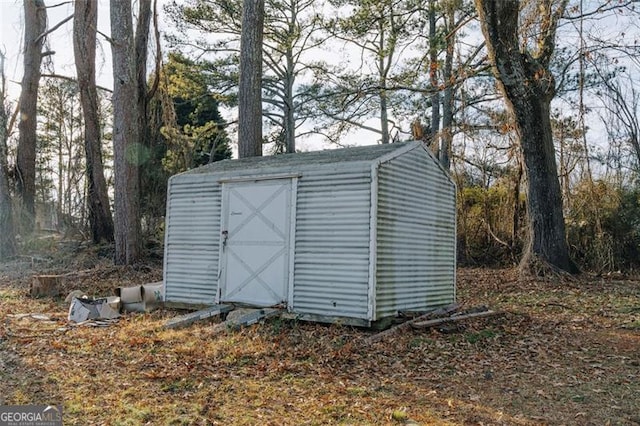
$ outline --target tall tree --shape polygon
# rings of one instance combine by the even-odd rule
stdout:
[[[89,222],[93,241],[98,244],[101,240],[114,241],[114,225],[110,207],[107,184],[104,173],[102,157],[100,122],[98,112],[98,97],[95,76],[96,37],[97,29],[97,0],[75,0],[75,6],[73,32],[73,42],[78,85],[84,118],[84,140],[88,189]]]
[[[239,120],[238,135],[238,152],[240,158],[262,155],[262,50],[264,18],[264,0],[244,0],[242,16],[242,31],[240,45],[240,65],[238,95]]]
[[[329,20],[328,30],[338,39],[354,47],[363,53],[345,58],[349,66],[341,65],[341,71],[316,72],[319,95],[309,99],[308,106],[315,111],[323,135],[333,141],[338,141],[341,135],[356,127],[379,134],[382,144],[399,137],[410,124],[413,137],[432,144],[434,151],[438,151],[438,136],[445,152],[450,151],[456,102],[460,97],[459,89],[465,81],[476,75],[484,66],[478,58],[482,48],[462,43],[456,44],[458,36],[468,22],[472,22],[476,9],[466,0],[432,0],[420,3],[402,0],[387,0],[380,2],[368,0],[332,0],[339,8],[336,14],[341,17]],[[379,125],[371,125],[373,117],[381,119]],[[443,163],[448,168],[448,157],[441,156]]]
[[[149,30],[151,0],[140,0],[136,33],[134,39],[134,30],[131,0],[112,1],[110,7],[111,29],[111,44],[113,60],[114,89],[112,99],[114,112],[113,125],[115,196],[115,264],[133,264],[139,259],[141,252],[141,234],[139,214],[140,209],[139,200],[140,193],[139,170],[142,148],[141,139],[145,133],[144,129],[146,120],[144,104],[146,101],[146,79],[140,80],[146,68],[146,46],[142,47],[142,40],[147,38],[139,33]]]
[[[436,0],[429,0],[428,10],[429,22],[429,75],[432,89],[439,86],[438,76],[439,60],[438,62],[439,44],[437,34]],[[437,138],[440,130],[440,124],[441,114],[440,110],[441,100],[441,95],[439,90],[433,90],[431,97],[431,138],[434,144],[437,142]]]
[[[529,220],[529,239],[520,264],[522,274],[543,274],[552,271],[563,271],[574,273],[579,271],[569,255],[565,232],[561,193],[554,150],[550,113],[550,104],[555,94],[555,81],[549,67],[554,50],[557,24],[564,11],[568,1],[537,0],[533,6],[539,21],[537,31],[532,31],[534,40],[520,38],[520,0],[475,0],[493,71],[508,106],[515,118],[515,126],[519,139],[528,180],[527,195],[527,209]]]
[[[422,60],[429,63],[428,84],[425,76],[417,75],[413,85],[417,88],[424,87],[431,91],[431,96],[422,96],[421,104],[430,106],[429,123],[429,141],[441,164],[446,169],[450,168],[451,155],[454,133],[462,128],[460,116],[466,116],[471,108],[467,108],[463,114],[459,114],[466,107],[476,104],[478,100],[471,102],[463,96],[463,88],[475,86],[477,79],[482,77],[487,68],[484,59],[484,43],[471,44],[464,41],[466,24],[474,22],[476,13],[474,4],[467,0],[430,0],[428,7],[423,11],[424,21],[429,23],[429,35],[421,44],[426,53]],[[482,90],[483,100],[489,99],[493,91]],[[458,115],[457,123],[454,119]],[[458,129],[453,127],[458,124]]]
[[[314,102],[314,106],[334,127],[333,134],[329,137],[335,139],[351,127],[356,127],[377,133],[380,137],[380,142],[384,144],[391,142],[395,108],[393,96],[398,86],[406,86],[410,84],[403,73],[400,64],[416,54],[409,47],[419,37],[420,27],[420,3],[403,0],[386,0],[382,1],[362,0],[333,0],[337,18],[330,19],[326,24],[326,29],[332,36],[359,51],[360,65],[346,67],[342,66],[342,70],[317,73],[320,90],[319,102]],[[372,126],[365,122],[372,117],[379,117],[379,126]],[[346,15],[337,11],[347,11]]]
[[[456,0],[449,0],[445,2],[445,26],[447,34],[446,39],[445,58],[442,79],[444,87],[442,102],[442,125],[439,148],[438,157],[441,164],[445,169],[449,170],[452,145],[453,141],[454,98],[456,82],[453,73],[453,67],[454,53],[457,35],[461,22],[456,21],[457,10],[462,7],[462,1]],[[467,17],[462,14],[464,19]]]
[[[4,54],[0,51],[0,262],[14,255],[16,251],[16,244],[13,220],[11,196],[9,190],[9,175],[7,157],[8,121],[7,106],[5,105],[6,95],[6,81],[4,71]]]
[[[146,167],[141,169],[141,194],[142,206],[141,213],[146,223],[152,226],[157,223],[161,224],[166,208],[166,191],[168,178],[172,175],[199,166],[231,157],[230,142],[225,130],[226,125],[218,109],[217,94],[210,91],[209,75],[205,66],[178,53],[169,53],[167,61],[160,70],[160,83],[149,105],[149,122],[150,128],[149,151],[150,159]]]
[[[295,152],[298,127],[306,120],[301,107],[305,95],[304,86],[299,84],[300,77],[307,73],[314,66],[308,62],[307,53],[323,43],[326,38],[316,36],[322,26],[316,10],[322,7],[322,3],[315,0],[269,0],[265,6],[265,36],[263,54],[265,68],[270,71],[263,79],[266,101],[264,114],[279,131],[277,151]]]
[[[36,153],[37,101],[38,88],[41,74],[42,49],[47,22],[46,10],[43,0],[24,0],[24,26],[25,30],[24,45],[24,66],[19,103],[20,117],[16,165],[17,177],[17,188],[25,210],[24,225],[28,231],[33,230],[35,215],[35,175]]]
[[[614,119],[604,123],[608,131],[609,135],[624,141],[635,160],[635,170],[640,173],[640,93],[638,81],[634,80],[632,74],[622,74],[614,77],[613,73],[604,71],[597,65],[595,65],[596,72],[601,79],[605,90],[599,92],[605,107],[605,111],[610,113],[609,117]]]
[[[167,145],[165,151],[168,155],[165,159],[165,166],[171,173],[178,173],[188,169],[224,159],[230,157],[229,139],[225,130],[226,124],[220,113],[217,99],[218,95],[210,91],[210,80],[206,71],[206,66],[177,53],[170,53],[167,62],[163,67],[161,77],[165,84],[161,85],[158,90],[159,98],[166,96],[169,102],[162,102],[161,109],[172,109],[171,114],[162,113],[165,117],[170,114],[172,118],[163,123],[163,133],[168,136]],[[175,163],[171,158],[183,157],[184,161]],[[177,142],[183,142],[181,147]]]
[[[57,212],[59,224],[67,226],[75,224],[73,219],[84,216],[85,169],[82,140],[82,116],[77,84],[71,81],[58,79],[45,79],[39,90],[38,113],[38,122],[36,186],[37,202],[45,209],[52,204],[52,192],[57,193]],[[56,188],[52,178],[56,174],[58,179]]]
[[[322,27],[318,12],[323,3],[315,0],[265,0],[263,43],[263,115],[265,119],[265,138],[276,141],[275,152],[295,152],[295,140],[306,133],[299,131],[306,118],[303,109],[305,102],[305,86],[300,84],[301,79],[311,74],[311,69],[316,66],[311,60],[318,61],[307,53],[324,42],[324,37],[320,36]],[[220,100],[233,106],[237,100],[239,42],[241,34],[242,0],[215,0],[204,2],[197,0],[169,4],[166,9],[181,33],[180,37],[173,36],[168,39],[182,50],[196,48],[210,60],[206,73],[212,76],[211,87],[221,95]],[[197,38],[185,37],[194,32],[204,35],[215,34],[215,38],[207,37]]]

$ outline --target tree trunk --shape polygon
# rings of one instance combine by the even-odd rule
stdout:
[[[5,106],[5,85],[4,62],[4,55],[0,51],[0,262],[16,254],[16,246],[12,210],[12,204],[9,189],[9,175],[7,159],[8,119],[7,110]]]
[[[513,196],[514,200],[513,209],[513,223],[511,235],[511,246],[512,248],[516,247],[516,244],[520,227],[520,213],[521,209],[520,196],[520,191],[522,179],[524,172],[521,159],[519,157],[517,160],[517,170],[514,185]]]
[[[286,153],[296,153],[296,138],[295,134],[296,130],[296,124],[294,112],[294,88],[293,88],[295,80],[293,52],[291,48],[288,48],[286,58],[287,65],[286,74],[284,110],[285,124],[284,128],[285,136]]]
[[[526,273],[536,272],[538,261],[549,264],[561,270],[572,273],[579,271],[570,258],[566,240],[561,191],[558,176],[551,128],[550,111],[550,99],[531,95],[528,99],[512,99],[513,109],[516,116],[516,127],[519,134],[528,181],[527,196],[527,209],[529,220],[529,238],[521,260],[521,266]]]
[[[527,211],[529,219],[529,240],[525,248],[520,266],[523,274],[545,274],[549,269],[575,273],[579,271],[569,256],[562,206],[562,201],[553,142],[550,115],[550,103],[555,94],[555,82],[549,68],[558,20],[564,7],[552,13],[549,1],[545,0],[540,4],[542,29],[540,37],[537,41],[538,51],[533,55],[527,51],[521,52],[518,34],[519,0],[475,0],[494,74],[508,106],[515,118],[515,125],[522,149],[526,174],[528,179],[527,198]]]
[[[98,99],[95,77],[96,32],[97,26],[97,0],[75,0],[75,6],[73,32],[74,50],[76,69],[81,102],[84,116],[84,128],[86,169],[88,188],[88,199],[89,221],[93,243],[114,240],[114,225],[109,203],[108,190],[103,168],[101,142],[100,122],[98,112]]]
[[[296,63],[294,58],[293,43],[289,42],[286,48],[286,72],[284,108],[285,124],[285,144],[287,153],[296,153],[296,122],[294,112],[295,107],[294,92],[294,85],[296,77],[296,71],[295,69]],[[297,9],[297,5],[295,1],[290,1],[289,8],[290,18],[288,24],[288,34],[295,35],[298,29],[296,23],[298,22]]]
[[[438,54],[436,36],[436,9],[435,0],[429,0],[429,49],[430,61],[429,70],[431,87],[433,91],[431,98],[431,143],[434,149],[434,152],[438,152],[438,159],[440,156],[438,146],[438,142],[440,126],[440,97],[437,70],[438,72]]]
[[[140,258],[139,187],[138,160],[138,143],[140,136],[140,119],[138,82],[132,18],[131,0],[111,1],[110,8],[114,85],[112,99],[114,112],[113,125],[115,200],[115,264],[133,264]]]
[[[140,167],[147,161],[148,157],[147,153],[150,149],[150,133],[148,109],[149,100],[148,95],[147,72],[147,62],[150,24],[151,18],[151,0],[138,0],[139,4],[135,34],[135,47],[136,69],[138,95],[137,99],[138,105],[138,123],[139,135],[138,140],[135,145],[136,160],[135,164],[136,176],[136,191],[140,195],[141,181]],[[137,206],[136,222],[138,235],[137,238],[141,240],[142,232],[140,220],[141,212],[139,205],[139,195],[136,200]]]
[[[35,200],[36,156],[37,99],[39,83],[41,74],[40,70],[44,37],[40,37],[46,30],[46,11],[43,0],[24,0],[25,23],[24,54],[24,71],[19,102],[20,116],[16,165],[17,177],[17,189],[20,196],[25,213],[23,217],[25,227],[28,232],[32,232],[35,221]]]
[[[58,185],[57,189],[58,193],[57,200],[57,216],[58,222],[56,227],[59,230],[64,228],[66,220],[64,218],[64,203],[65,197],[62,195],[66,193],[64,189],[64,154],[63,150],[64,148],[63,139],[60,134],[60,125],[58,124],[57,136],[58,141],[57,145],[58,163]]]
[[[380,92],[380,110],[381,118],[380,116],[381,124],[381,144],[388,144],[390,141],[389,125],[388,110],[388,98],[386,92],[383,88]]]
[[[135,34],[136,71],[138,90],[139,124],[140,134],[139,147],[147,147],[150,134],[150,130],[148,124],[148,103],[147,94],[148,90],[147,77],[147,62],[149,34],[151,15],[151,0],[139,0],[139,10]]]
[[[238,152],[240,158],[262,155],[262,55],[264,12],[264,0],[244,0],[243,4],[240,61],[238,102],[239,104]]]
[[[454,104],[454,85],[452,72],[454,52],[456,36],[455,9],[454,5],[447,5],[446,20],[446,27],[448,31],[448,35],[446,39],[446,52],[443,73],[443,79],[445,86],[442,104],[442,133],[440,139],[439,156],[439,160],[441,164],[446,170],[450,170],[450,160],[453,137],[452,124],[453,126]]]
[[[379,92],[380,110],[381,142],[383,144],[387,144],[390,142],[388,108],[388,98],[386,88],[388,69],[385,64],[386,55],[379,55],[378,62],[379,82],[380,88]],[[385,26],[383,20],[380,20],[379,25],[379,43],[378,48],[380,52],[385,51]],[[387,54],[391,54],[391,52],[387,52]]]

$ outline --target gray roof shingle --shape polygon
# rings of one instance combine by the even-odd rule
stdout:
[[[410,144],[418,146],[416,142],[404,142],[390,144],[363,146],[298,153],[236,159],[229,159],[212,163],[184,172],[184,174],[199,174],[229,172],[239,170],[263,170],[282,168],[290,168],[301,165],[352,162],[372,161]]]

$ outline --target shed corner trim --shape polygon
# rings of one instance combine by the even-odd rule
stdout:
[[[370,208],[369,217],[370,221],[369,228],[369,266],[368,292],[367,315],[369,320],[375,320],[377,316],[376,314],[377,270],[377,228],[378,206],[378,169],[381,162],[375,162],[371,167]]]

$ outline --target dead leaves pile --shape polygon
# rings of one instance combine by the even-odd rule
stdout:
[[[213,334],[211,324],[198,324],[182,330],[161,330],[161,324],[175,312],[126,316],[113,326],[99,329],[66,327],[64,304],[55,301],[27,299],[17,287],[0,287],[0,395],[6,395],[4,403],[40,403],[63,402],[65,424],[173,424],[296,425],[359,424],[639,424],[640,402],[640,285],[638,281],[591,279],[587,278],[568,283],[518,282],[514,270],[459,270],[459,300],[466,308],[483,304],[503,314],[471,321],[446,334],[434,330],[420,331],[409,330],[369,346],[363,342],[373,331],[337,326],[274,319],[239,331]],[[119,279],[139,279],[135,271],[105,272],[103,278],[116,287]],[[39,312],[49,314],[48,319],[11,315]]]

